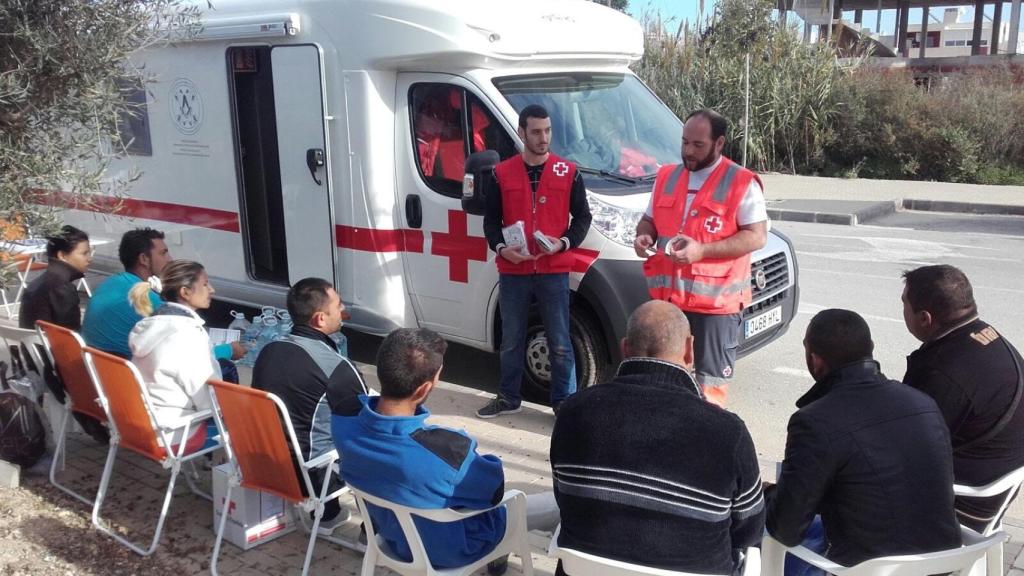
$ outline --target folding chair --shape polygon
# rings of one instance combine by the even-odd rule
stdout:
[[[533,576],[532,557],[526,529],[526,495],[517,489],[507,491],[501,501],[493,507],[481,510],[425,509],[406,507],[369,494],[356,488],[350,487],[365,523],[368,540],[367,549],[362,566],[362,576],[373,576],[376,565],[384,566],[404,576],[467,576],[492,561],[511,553],[519,555],[522,561],[522,573],[527,576]],[[504,505],[507,510],[507,522],[505,535],[492,552],[473,563],[463,567],[447,569],[436,569],[430,564],[423,542],[413,521],[414,516],[437,522],[447,523],[456,522],[490,511]],[[412,560],[408,562],[399,559],[373,527],[372,519],[368,512],[367,503],[394,513],[399,522],[412,554]]]
[[[955,496],[978,497],[991,497],[1006,494],[997,513],[980,533],[985,536],[990,535],[1001,529],[1004,515],[1008,507],[1019,491],[1024,478],[1024,467],[1020,467],[984,487],[974,487],[953,484]],[[1000,574],[1002,570],[1003,558],[1002,545],[991,548],[987,557],[987,569],[989,574]]]
[[[286,407],[278,397],[271,393],[217,380],[210,380],[213,410],[233,472],[229,478],[225,498],[225,509],[235,486],[274,494],[300,508],[303,513],[313,512],[314,518],[301,574],[308,573],[318,529],[324,510],[324,503],[337,498],[349,490],[345,487],[328,494],[332,469],[338,457],[335,449],[307,462],[292,456],[302,454]],[[221,515],[211,562],[211,574],[217,575],[217,564],[226,524],[229,514],[224,510]],[[361,554],[367,548],[357,542],[335,538],[325,538]],[[325,471],[323,485],[315,488],[308,471],[322,467]],[[307,490],[304,496],[301,486]]]
[[[37,330],[48,358],[55,370],[66,392],[63,415],[57,433],[56,447],[49,475],[51,484],[67,494],[90,506],[94,504],[93,499],[85,497],[56,481],[58,466],[62,467],[66,454],[66,440],[72,412],[76,412],[93,418],[102,423],[107,423],[108,417],[100,404],[96,387],[85,365],[83,354],[85,345],[79,334],[66,328],[41,320],[36,322]]]
[[[169,508],[177,477],[183,464],[192,462],[221,447],[219,436],[214,438],[216,444],[189,454],[185,453],[189,430],[196,424],[203,426],[212,415],[210,410],[201,411],[187,418],[183,418],[172,427],[158,426],[153,415],[153,406],[147,389],[137,368],[129,361],[87,346],[84,350],[85,363],[98,392],[100,402],[108,416],[110,431],[110,446],[99,488],[93,508],[92,521],[96,528],[143,556],[151,555],[156,549]],[[106,495],[119,446],[123,447],[159,464],[171,472],[156,530],[148,548],[144,549],[126,539],[100,523],[100,510]],[[192,492],[212,502],[212,497],[197,488],[190,475],[186,473],[186,480]],[[179,431],[182,437],[176,448],[172,444],[172,439]]]
[[[16,295],[12,301],[8,301],[6,291],[0,291],[3,301],[3,305],[6,311],[8,318],[13,319],[18,315],[17,307],[19,306],[21,297],[28,286],[28,278],[30,273],[35,271],[44,270],[48,267],[47,263],[39,261],[36,253],[15,253],[10,257],[17,276],[18,282]],[[15,308],[14,312],[11,308]]]
[[[868,560],[851,567],[844,567],[802,546],[786,547],[766,533],[762,541],[762,576],[781,576],[784,572],[784,563],[787,552],[829,573],[838,576],[924,576],[956,572],[966,575],[984,573],[986,552],[1000,545],[1010,537],[1001,531],[988,536],[982,536],[967,528],[962,528],[963,547],[929,553],[882,557]],[[991,576],[1001,575],[1001,569]]]
[[[605,558],[571,549],[565,548],[557,548],[554,555],[561,561],[563,570],[567,576],[704,576],[699,574],[648,567]],[[746,548],[742,576],[757,576],[761,573],[760,550],[755,547]]]

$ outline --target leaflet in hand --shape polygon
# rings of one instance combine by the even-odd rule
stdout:
[[[529,256],[530,252],[527,246],[525,229],[523,221],[518,221],[502,229],[502,231],[506,246],[517,251],[524,256]]]
[[[550,241],[548,237],[539,230],[535,230],[534,237],[538,244],[544,248],[548,252],[553,252],[557,250],[558,246]]]

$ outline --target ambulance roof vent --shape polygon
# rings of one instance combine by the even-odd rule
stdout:
[[[300,17],[296,14],[260,14],[248,16],[213,18],[203,18],[201,31],[193,38],[197,40],[228,40],[294,36],[300,32]]]

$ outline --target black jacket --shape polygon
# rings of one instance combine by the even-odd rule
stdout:
[[[296,326],[286,338],[271,343],[261,350],[253,369],[252,384],[254,388],[270,392],[280,397],[287,408],[304,458],[309,460],[335,448],[331,434],[331,415],[354,416],[363,408],[358,395],[369,393],[361,374],[350,361],[339,354],[332,340],[324,334],[306,326]]]
[[[558,545],[610,558],[666,569],[715,574],[733,573],[733,551],[758,544],[764,528],[764,505],[757,457],[750,435],[740,417],[704,401],[691,375],[677,365],[653,359],[633,359],[623,361],[613,381],[590,388],[569,397],[561,406],[552,435],[550,455],[553,470],[554,488],[562,522]]]
[[[847,567],[879,556],[928,552],[960,546],[960,530],[953,511],[952,466],[949,434],[936,404],[926,395],[885,377],[874,360],[865,360],[842,366],[817,383],[796,403],[799,409],[789,420],[785,457],[777,486],[767,491],[768,508],[767,527],[770,534],[786,546],[799,545],[815,514],[821,515],[829,547],[825,556]]]
[[[81,331],[81,319],[80,300],[77,288],[74,283],[83,277],[82,273],[62,261],[54,258],[49,261],[46,271],[30,283],[22,298],[19,314],[19,327],[34,329],[36,320],[44,320],[75,331]]]
[[[1010,409],[1020,376],[1014,362],[1014,356],[1024,365],[1019,352],[985,322],[975,319],[936,340],[926,343],[908,357],[905,383],[931,396],[938,404],[952,437],[954,476],[957,483],[975,486],[985,485],[1024,465],[1024,399],[1020,402],[1004,428],[992,438],[978,443],[971,442],[984,436]],[[988,520],[998,512],[1000,498],[988,499],[957,499],[957,509],[964,524],[972,525],[971,518]]]

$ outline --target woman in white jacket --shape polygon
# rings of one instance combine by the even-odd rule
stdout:
[[[208,379],[221,377],[219,365],[212,353],[208,334],[204,328],[205,322],[196,314],[196,310],[209,308],[214,290],[202,265],[191,261],[177,260],[166,265],[161,274],[159,292],[165,304],[154,311],[148,293],[153,288],[147,281],[136,284],[128,294],[132,305],[143,318],[135,326],[129,336],[129,346],[132,352],[132,362],[138,367],[152,399],[157,424],[161,426],[173,426],[199,411],[209,409],[211,405],[207,383]],[[203,423],[193,427],[186,442],[186,453],[194,452],[204,445],[207,435],[207,425]],[[175,448],[181,441],[181,432],[171,439]]]

